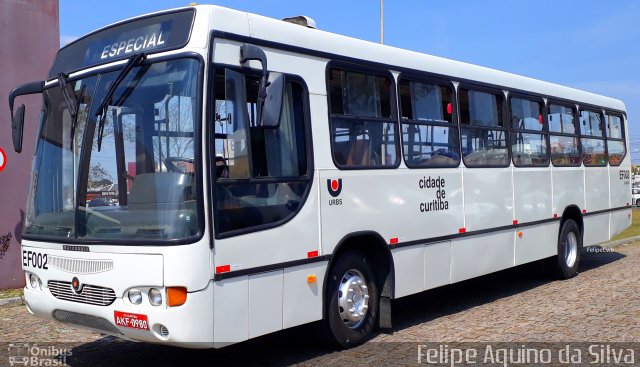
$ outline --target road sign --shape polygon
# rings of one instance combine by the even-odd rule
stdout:
[[[6,165],[7,161],[7,157],[5,152],[1,147],[0,149],[0,172],[2,172]]]

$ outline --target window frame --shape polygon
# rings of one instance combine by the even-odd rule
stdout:
[[[556,99],[547,99],[545,114],[547,123],[549,143],[549,151],[550,163],[555,167],[581,167],[583,164],[582,148],[581,133],[581,129],[579,121],[579,111],[576,104]],[[576,138],[580,139],[577,146],[580,162],[577,164],[564,164],[560,165],[553,162],[551,155],[551,143],[550,145],[551,136],[559,136]],[[550,111],[551,105],[555,105],[572,109],[571,110],[574,118],[574,125],[577,131],[573,134],[561,132],[554,132],[550,130],[548,123],[548,118]]]
[[[215,156],[216,148],[215,118],[216,106],[215,100],[216,96],[215,83],[216,74],[221,70],[228,69],[253,77],[260,78],[262,74],[261,70],[209,61],[209,75],[208,79],[209,87],[207,91],[208,115],[206,121],[207,140],[206,145],[208,150],[207,155],[206,168],[210,185],[209,193],[210,197],[209,220],[213,237],[210,248],[214,248],[213,241],[280,227],[296,217],[303,208],[309,197],[315,173],[309,92],[308,86],[303,78],[299,75],[281,72],[285,78],[285,84],[290,81],[298,83],[303,91],[303,109],[307,163],[307,172],[301,176],[273,178],[269,177],[253,177],[253,171],[250,167],[250,177],[234,179],[226,178],[219,179],[216,174],[215,159],[210,158]],[[219,185],[241,185],[253,183],[265,184],[284,183],[304,183],[308,184],[300,198],[300,203],[296,209],[286,217],[276,221],[238,229],[221,232],[216,213]],[[251,141],[251,130],[247,125],[246,134],[246,140]],[[253,162],[251,154],[248,165],[252,166]],[[251,144],[248,144],[248,151],[250,151]]]
[[[460,124],[458,110],[458,99],[457,90],[455,84],[452,80],[445,78],[430,76],[422,76],[417,74],[405,73],[399,73],[397,80],[398,117],[399,123],[400,135],[402,154],[402,159],[406,167],[410,169],[450,168],[458,168],[462,163],[460,134]],[[431,122],[412,119],[406,119],[408,124],[428,126],[450,127],[458,129],[456,138],[458,142],[458,146],[457,150],[458,158],[455,165],[415,165],[407,162],[404,149],[404,137],[402,128],[405,120],[402,116],[402,105],[400,102],[400,91],[399,93],[400,84],[403,80],[447,87],[451,88],[452,92],[452,123]]]
[[[510,132],[508,147],[514,167],[537,167],[542,168],[551,166],[550,145],[550,134],[548,124],[547,105],[543,97],[538,96],[538,95],[514,92],[509,92],[507,98],[506,104],[508,109],[507,114],[508,127]],[[542,135],[546,144],[546,152],[547,164],[520,164],[516,163],[513,153],[513,146],[512,142],[514,138],[515,133],[519,133],[517,132]],[[542,130],[520,129],[513,128],[512,123],[512,118],[511,99],[513,98],[525,100],[532,102],[537,102],[541,104],[540,112],[543,120],[543,126]]]
[[[468,82],[460,82],[456,90],[457,113],[458,117],[459,133],[459,143],[461,160],[466,168],[505,168],[511,166],[512,159],[511,154],[511,149],[509,148],[510,140],[510,131],[507,111],[508,106],[506,105],[508,97],[505,93],[505,90],[498,87],[490,87],[485,85]],[[503,130],[505,133],[505,142],[507,154],[506,163],[501,165],[494,164],[488,165],[468,165],[462,152],[462,128],[468,128],[487,131],[492,130]],[[483,92],[502,96],[502,113],[503,127],[485,127],[468,124],[463,124],[461,114],[461,106],[459,94],[461,89],[465,89],[471,91]]]
[[[579,105],[577,117],[578,117],[578,123],[580,130],[581,157],[583,167],[607,167],[609,159],[608,154],[607,140],[605,116],[601,108]],[[584,159],[583,139],[599,140],[603,141],[604,145],[605,164],[585,164]],[[582,125],[580,121],[582,111],[592,112],[600,115],[601,126],[602,136],[585,135],[582,129]]]
[[[393,74],[390,70],[381,68],[335,60],[332,60],[327,63],[325,70],[325,82],[327,102],[327,109],[329,129],[330,151],[332,160],[336,168],[340,170],[359,170],[382,169],[395,169],[399,167],[403,155],[399,127],[399,121],[397,88],[397,84]],[[394,165],[345,165],[338,163],[335,157],[334,136],[334,119],[357,121],[368,121],[382,123],[393,123],[395,137],[394,142],[396,155]],[[337,69],[345,71],[366,74],[388,78],[391,82],[389,94],[390,102],[390,117],[387,118],[375,117],[353,116],[341,114],[333,114],[331,107],[331,98],[330,77],[332,69]]]
[[[626,157],[628,152],[626,141],[626,133],[625,128],[626,124],[625,122],[626,118],[626,114],[620,112],[614,111],[608,109],[604,109],[605,120],[607,116],[616,116],[620,118],[621,124],[621,138],[611,138],[607,133],[607,129],[608,121],[605,121],[605,131],[607,146],[607,159],[609,166],[616,167],[620,166]],[[619,164],[615,165],[611,163],[609,155],[608,142],[613,141],[622,142],[624,147],[624,153],[621,159]]]

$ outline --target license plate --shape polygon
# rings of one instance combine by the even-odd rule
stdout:
[[[149,330],[148,319],[146,315],[122,312],[118,311],[114,311],[114,317],[116,325],[119,326],[136,329]]]

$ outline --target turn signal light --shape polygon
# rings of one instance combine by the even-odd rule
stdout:
[[[317,279],[316,275],[314,274],[311,274],[307,275],[307,283],[310,284],[316,283]]]
[[[167,305],[170,307],[181,306],[186,302],[187,296],[187,289],[183,287],[167,287]]]

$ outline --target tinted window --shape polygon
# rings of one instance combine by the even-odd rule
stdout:
[[[280,122],[277,127],[259,127],[256,120],[257,99],[259,82],[257,77],[243,75],[230,70],[216,74],[216,121],[215,132],[216,209],[215,221],[218,232],[225,232],[250,229],[254,227],[259,228],[285,220],[295,214],[302,204],[310,179],[307,155],[307,139],[304,107],[306,103],[306,92],[303,86],[295,80],[286,80]]]
[[[332,69],[330,76],[331,110],[331,114],[337,114],[355,116],[387,118],[391,118],[391,98],[390,94],[391,82],[389,78],[375,75],[348,71],[337,69]]]
[[[389,77],[368,73],[352,71],[335,68],[329,71],[329,94],[331,117],[332,151],[335,163],[340,167],[394,167],[398,161],[397,123],[392,114],[392,82]]]
[[[412,81],[404,80],[400,82],[400,94],[402,113],[403,119],[431,122],[437,122],[450,123],[453,121],[452,108],[452,101],[453,91],[450,86],[445,86]]]
[[[461,149],[465,165],[472,167],[487,166],[499,166],[508,165],[509,161],[506,139],[506,130],[492,130],[467,128],[463,127],[461,130]]]
[[[545,166],[549,164],[546,134],[542,133],[544,129],[544,120],[542,114],[542,102],[519,98],[510,98],[509,101],[511,126],[513,130],[511,137],[511,150],[514,164],[517,166]]]
[[[623,137],[622,118],[617,115],[607,115],[607,137],[613,139],[622,139]]]
[[[592,139],[582,138],[582,148],[583,162],[585,166],[603,166],[607,164],[607,158],[604,140],[600,139]]]
[[[493,166],[507,166],[509,162],[507,143],[507,132],[504,128],[503,117],[503,108],[504,98],[501,92],[492,93],[461,88],[459,94],[460,116],[462,126],[461,131],[461,151],[465,165],[470,167]]]
[[[591,111],[582,110],[580,113],[581,132],[583,136],[603,137],[603,126],[600,113]]]
[[[461,89],[459,94],[460,104],[461,123],[475,126],[488,127],[503,127],[502,114],[502,105],[503,97],[502,95],[472,90]]]
[[[543,131],[542,103],[518,98],[510,98],[510,108],[511,124],[513,129]]]
[[[578,130],[576,126],[576,121],[574,116],[574,112],[573,108],[561,105],[549,104],[549,113],[547,118],[550,132],[555,132],[569,134],[576,134]]]
[[[622,115],[608,114],[606,116],[606,133],[608,138],[607,145],[607,149],[609,160],[609,164],[613,166],[617,166],[621,164],[626,154],[626,148],[624,140],[624,129]]]
[[[400,84],[400,94],[402,117],[403,151],[406,164],[411,167],[446,166],[457,166],[459,161],[459,151],[458,130],[457,126],[452,124],[453,120],[453,91],[452,86],[425,83],[416,81],[402,80]]]
[[[576,166],[581,164],[581,156],[579,148],[579,137],[555,135],[551,134],[549,140],[550,140],[551,158],[552,163],[556,166]]]

